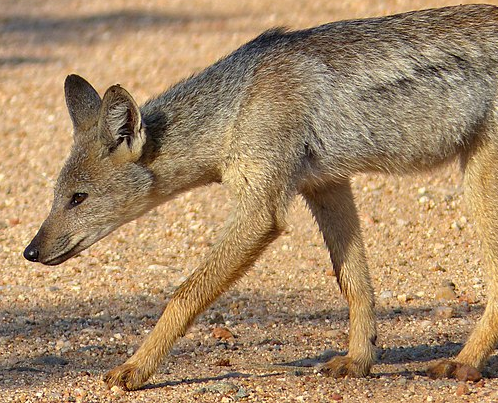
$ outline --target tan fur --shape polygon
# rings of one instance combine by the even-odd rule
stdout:
[[[341,290],[350,305],[349,353],[344,357],[333,357],[322,369],[331,376],[367,376],[374,362],[376,334],[373,293],[359,222],[349,179],[358,172],[406,173],[431,168],[456,158],[461,158],[467,200],[479,226],[489,277],[489,300],[483,317],[455,361],[442,360],[429,370],[430,376],[476,380],[498,340],[498,119],[496,114],[498,85],[498,9],[492,6],[474,5],[422,11],[381,18],[339,22],[292,33],[279,29],[268,31],[212,66],[138,107],[130,94],[117,85],[108,89],[103,98],[81,77],[70,75],[65,82],[66,101],[74,128],[74,146],[58,178],[52,210],[24,254],[27,259],[51,265],[61,263],[125,223],[186,190],[218,181],[227,186],[236,203],[221,235],[202,264],[175,292],[160,319],[139,350],[126,362],[105,375],[107,384],[136,390],[152,375],[177,338],[182,336],[195,317],[248,271],[261,252],[283,231],[288,203],[299,193],[304,197],[322,232]]]

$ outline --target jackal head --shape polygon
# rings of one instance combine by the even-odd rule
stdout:
[[[144,149],[146,138],[138,106],[129,93],[118,85],[112,86],[108,89],[102,99],[91,85],[81,77],[71,74],[65,81],[65,96],[74,131],[74,142],[71,152],[62,169],[56,183],[51,211],[34,238],[24,251],[24,257],[31,261],[37,261],[47,265],[57,265],[85,249],[121,225],[136,218],[154,206],[152,194],[153,175],[148,168],[140,162]]]

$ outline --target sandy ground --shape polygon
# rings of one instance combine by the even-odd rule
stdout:
[[[145,389],[128,393],[108,391],[101,381],[102,374],[131,355],[154,325],[173,290],[192,272],[214,239],[230,209],[225,189],[216,185],[188,193],[120,229],[77,257],[55,268],[26,262],[20,255],[50,208],[53,183],[71,144],[71,127],[64,103],[62,85],[66,75],[75,72],[88,78],[101,91],[118,81],[141,101],[209,64],[267,28],[278,25],[300,28],[339,19],[377,15],[450,4],[442,1],[263,1],[98,0],[1,0],[0,23],[0,402],[233,402],[365,402],[498,402],[498,358],[493,355],[482,382],[465,385],[453,380],[429,380],[423,372],[435,359],[456,355],[483,309],[486,297],[481,257],[472,219],[468,216],[462,199],[461,179],[456,164],[432,173],[404,178],[367,175],[353,179],[376,293],[379,334],[379,361],[368,378],[333,380],[316,373],[313,366],[347,349],[348,319],[347,305],[338,290],[321,237],[301,200],[296,200],[290,212],[288,230],[273,244],[246,278],[205,312],[174,349]],[[216,327],[226,328],[234,336],[225,341],[211,336]],[[448,282],[455,285],[455,294],[443,299]]]

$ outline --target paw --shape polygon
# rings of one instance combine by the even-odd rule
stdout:
[[[441,359],[433,365],[428,368],[427,371],[428,376],[433,379],[446,378],[454,378],[461,381],[470,381],[475,382],[479,381],[482,377],[481,373],[474,367],[469,365],[445,359]]]
[[[149,376],[141,367],[136,364],[126,363],[115,368],[108,372],[104,377],[104,381],[108,386],[110,388],[117,386],[125,390],[135,390],[141,387],[148,378]]]
[[[351,377],[363,377],[368,375],[370,371],[370,365],[353,360],[351,357],[345,356],[338,356],[334,357],[326,363],[319,367],[319,372],[324,374],[324,375],[336,378]]]

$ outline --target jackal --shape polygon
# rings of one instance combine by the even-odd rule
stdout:
[[[498,64],[498,8],[485,5],[471,5],[412,12],[387,17],[337,22],[299,31],[272,28],[206,69],[138,107],[131,95],[119,85],[111,86],[101,98],[87,80],[72,74],[65,81],[65,98],[74,129],[74,145],[56,183],[53,206],[45,222],[23,254],[29,260],[53,266],[67,260],[117,228],[183,191],[218,181],[226,185],[237,202],[219,239],[198,269],[177,289],[154,329],[134,355],[105,376],[106,383],[136,390],[152,375],[177,338],[183,335],[196,316],[248,271],[260,254],[283,231],[288,204],[298,193],[304,197],[324,237],[338,282],[350,308],[349,352],[344,356],[332,358],[322,369],[332,376],[368,376],[375,357],[376,330],[373,293],[359,221],[350,184],[350,176],[363,172],[406,173],[428,169],[459,157],[464,175],[465,194],[480,231],[489,277],[489,300],[482,319],[455,360],[441,360],[429,370],[430,375],[476,379],[498,341],[498,127],[497,104]]]

